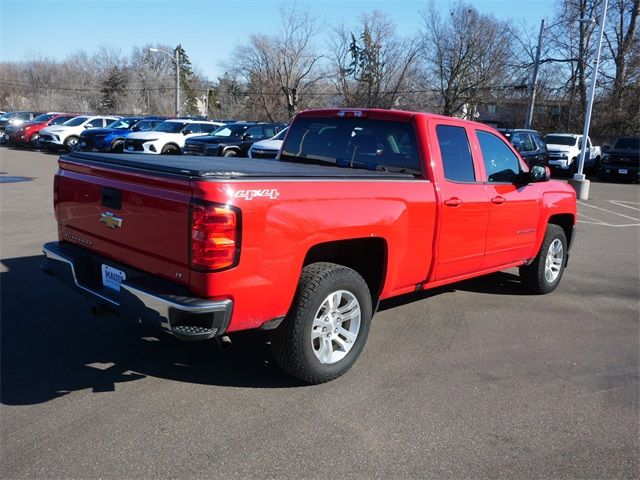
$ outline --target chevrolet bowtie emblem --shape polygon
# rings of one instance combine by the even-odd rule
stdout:
[[[122,226],[123,221],[121,218],[117,217],[111,212],[105,212],[100,215],[100,219],[99,221],[103,223],[107,226],[112,229],[118,228]]]

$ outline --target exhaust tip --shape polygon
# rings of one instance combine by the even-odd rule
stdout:
[[[220,350],[229,350],[232,346],[232,342],[231,340],[228,336],[224,335],[219,337],[215,337],[216,342]]]

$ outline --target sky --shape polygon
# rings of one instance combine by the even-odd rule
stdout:
[[[279,31],[279,10],[284,2],[279,0],[42,0],[0,0],[0,61],[20,61],[41,56],[59,60],[81,49],[93,54],[100,46],[115,46],[128,56],[132,47],[158,43],[173,46],[181,44],[198,70],[212,80],[225,72],[221,63],[227,60],[235,47],[246,43],[252,33],[270,34]],[[427,0],[297,0],[298,7],[308,11],[326,26],[325,32],[338,24],[354,25],[363,13],[379,10],[390,15],[400,35],[411,35],[420,29],[419,11],[427,5]],[[550,17],[554,11],[555,0],[466,0],[481,12],[537,32],[541,19]],[[434,0],[436,7],[444,12],[448,10],[451,0]]]

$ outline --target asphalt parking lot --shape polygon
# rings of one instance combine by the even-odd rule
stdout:
[[[546,296],[528,296],[510,271],[391,301],[376,315],[365,351],[353,369],[336,381],[320,386],[302,386],[276,368],[263,337],[256,334],[236,335],[233,349],[221,352],[211,343],[182,343],[114,317],[91,317],[90,302],[39,271],[42,244],[57,237],[52,208],[52,177],[56,169],[56,155],[1,148],[0,153],[1,250],[0,415],[1,478],[459,478],[639,478],[639,327],[640,185],[592,183],[590,200],[580,202],[578,233],[570,263],[558,291]],[[9,177],[25,177],[27,181],[11,182]]]

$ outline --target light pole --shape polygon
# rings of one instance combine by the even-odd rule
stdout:
[[[181,45],[179,44],[176,48],[173,54],[167,51],[155,48],[149,48],[149,52],[158,52],[163,53],[171,57],[175,64],[175,83],[176,87],[175,98],[175,116],[179,118],[180,110],[180,102],[179,98],[180,86],[180,53]]]
[[[534,66],[531,83],[529,87],[530,101],[524,127],[526,129],[530,129],[532,124],[532,120],[534,108],[536,93],[536,88],[538,73],[540,58],[541,48],[545,22],[544,18],[541,22],[541,24]]]
[[[585,116],[582,138],[582,146],[579,158],[577,173],[573,177],[570,183],[576,191],[577,195],[579,199],[588,199],[589,189],[589,182],[583,172],[585,158],[588,148],[587,143],[593,106],[599,63],[607,9],[608,4],[608,0],[604,0],[600,20],[597,49],[593,67],[592,77]],[[594,23],[594,19],[580,19],[580,22]]]

